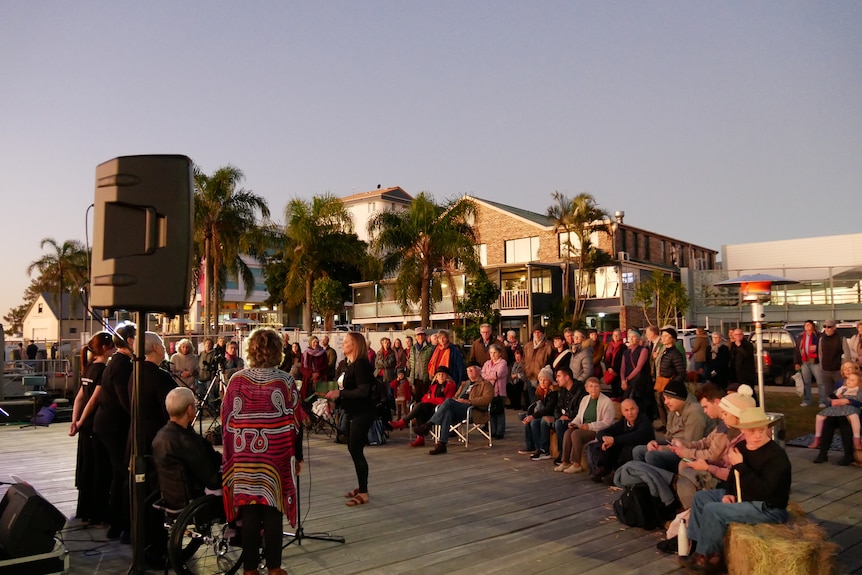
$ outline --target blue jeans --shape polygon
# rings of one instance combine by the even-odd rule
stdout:
[[[820,380],[823,378],[819,376],[819,364],[806,362],[804,362],[800,365],[800,369],[803,380],[803,394],[802,401],[811,405],[812,399],[811,387],[814,380]]]
[[[528,398],[528,406],[536,401],[536,390],[538,385],[537,381],[526,381],[524,388]]]
[[[466,418],[468,408],[468,404],[459,402],[452,398],[448,398],[440,406],[428,423],[439,425],[441,429],[438,442],[444,444],[448,443],[449,432],[452,422],[458,422]]]
[[[639,445],[634,448],[632,452],[633,460],[638,461],[642,461],[652,466],[669,471],[673,473],[677,473],[681,458],[674,453],[668,450],[660,450],[648,451],[647,445]]]
[[[724,535],[730,523],[756,524],[765,523],[785,523],[789,517],[786,509],[774,508],[768,508],[764,502],[759,501],[736,503],[720,503],[725,493],[724,489],[697,491],[692,502],[690,522],[688,528],[688,535],[690,539],[697,541],[697,552],[706,555],[722,552]]]
[[[525,450],[530,451],[540,450],[549,453],[550,433],[550,424],[542,418],[534,418],[530,423],[524,426],[525,438]]]

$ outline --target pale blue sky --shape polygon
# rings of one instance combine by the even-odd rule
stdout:
[[[85,239],[85,210],[93,199],[95,165],[121,154],[186,153],[208,172],[230,162],[246,172],[246,187],[265,197],[279,219],[289,198],[327,192],[340,196],[398,184],[413,195],[425,189],[441,199],[467,193],[544,213],[555,190],[571,195],[589,191],[607,211],[625,210],[627,223],[718,249],[722,244],[859,232],[862,170],[862,2],[525,2],[495,1],[377,2],[55,2],[14,0],[0,3],[0,146],[5,264],[0,292],[0,316],[19,302],[28,281],[26,265],[41,256],[40,238]]]

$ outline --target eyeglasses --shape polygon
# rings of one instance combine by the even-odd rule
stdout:
[[[824,329],[834,329],[837,327],[835,326],[824,326]]]

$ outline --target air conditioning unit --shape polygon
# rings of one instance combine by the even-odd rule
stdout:
[[[629,261],[629,253],[625,251],[621,251],[619,252],[618,253],[618,260],[623,261]]]

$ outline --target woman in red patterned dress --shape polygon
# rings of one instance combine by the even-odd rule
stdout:
[[[224,502],[228,520],[241,519],[244,574],[257,574],[262,529],[265,560],[270,575],[287,575],[281,567],[282,521],[285,514],[292,526],[296,526],[296,478],[300,471],[302,460],[301,406],[295,381],[289,374],[278,369],[283,359],[283,340],[276,331],[267,327],[253,331],[248,340],[248,368],[236,372],[230,379],[222,405],[223,434],[223,466]]]

